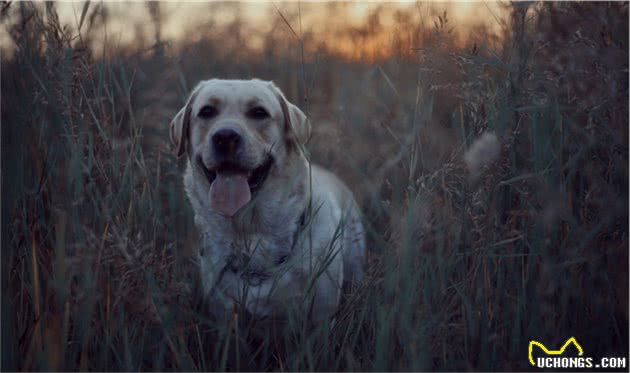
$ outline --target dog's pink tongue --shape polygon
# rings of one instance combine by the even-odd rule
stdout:
[[[216,212],[226,217],[232,217],[240,209],[250,201],[251,195],[246,176],[241,174],[233,174],[227,175],[217,174],[216,178],[212,184],[210,191],[210,205]]]

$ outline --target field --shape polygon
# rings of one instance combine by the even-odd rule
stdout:
[[[101,31],[109,19],[106,3],[89,3],[82,8],[73,27],[60,20],[54,3],[0,3],[0,19],[9,41],[2,46],[1,70],[2,172],[2,370],[188,370],[377,371],[533,370],[526,356],[531,339],[556,348],[573,335],[589,357],[628,356],[628,99],[628,3],[560,2],[502,4],[497,34],[482,26],[470,30],[459,28],[438,5],[416,4],[404,11],[393,11],[385,4],[371,10],[360,27],[335,26],[324,38],[301,24],[308,12],[343,12],[342,3],[271,7],[268,32],[252,34],[253,26],[236,17],[228,22],[206,25],[200,32],[176,43],[165,39],[160,26],[169,15],[159,9],[163,3],[147,3],[151,38],[124,47],[103,40]],[[197,81],[213,77],[272,79],[310,118],[314,132],[307,146],[311,160],[336,172],[355,191],[368,232],[368,275],[361,287],[348,294],[333,324],[315,325],[288,323],[281,331],[237,312],[227,325],[210,319],[199,304],[194,254],[198,237],[182,184],[183,161],[175,158],[167,127]],[[211,12],[222,6],[239,14],[237,4],[207,4]],[[343,48],[334,49],[334,40],[344,40]]]

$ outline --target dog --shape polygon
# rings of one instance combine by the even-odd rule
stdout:
[[[343,293],[350,286],[358,286],[364,274],[365,250],[365,233],[359,208],[350,189],[333,174],[309,162],[304,146],[310,135],[310,124],[304,113],[289,101],[273,82],[258,80],[230,80],[212,79],[201,82],[194,88],[185,105],[170,123],[170,134],[178,157],[187,155],[187,164],[183,180],[186,193],[194,212],[194,222],[201,235],[198,256],[203,297],[213,315],[229,315],[241,306],[253,317],[286,317],[289,312],[298,312],[315,321],[332,317],[336,311]]]

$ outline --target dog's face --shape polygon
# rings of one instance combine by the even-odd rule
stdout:
[[[273,83],[256,80],[220,80],[214,79],[201,82],[192,92],[186,104],[171,122],[171,139],[176,146],[178,157],[187,153],[195,175],[207,187],[209,205],[218,214],[230,218],[250,202],[253,193],[261,189],[273,167],[282,167],[292,152],[298,152],[300,144],[307,140],[310,128],[305,116],[298,108],[287,101],[282,93]]]

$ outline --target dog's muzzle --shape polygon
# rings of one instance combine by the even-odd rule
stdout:
[[[203,161],[200,155],[195,159],[198,166],[203,172],[210,186],[210,193],[209,198],[211,207],[218,213],[226,217],[231,217],[250,201],[252,196],[261,188],[269,174],[273,165],[275,159],[269,153],[260,165],[254,168],[248,169],[233,161],[227,161],[221,162],[215,169],[209,169]]]

